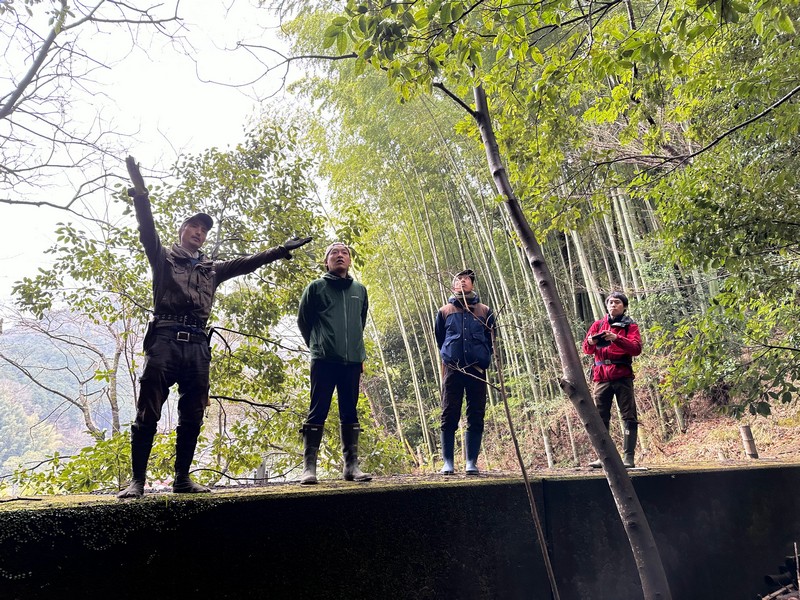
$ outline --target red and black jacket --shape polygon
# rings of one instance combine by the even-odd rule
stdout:
[[[593,322],[582,345],[583,353],[594,356],[593,381],[598,382],[603,382],[626,378],[634,378],[632,363],[633,357],[640,355],[642,350],[642,345],[640,333],[638,326],[627,314],[611,322],[607,314],[603,319]],[[600,332],[610,330],[619,336],[615,341],[603,347],[588,344],[588,338]]]

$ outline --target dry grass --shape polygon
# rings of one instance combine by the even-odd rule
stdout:
[[[683,412],[686,426],[684,433],[677,430],[674,412],[671,408],[665,408],[665,416],[670,419],[665,428],[665,434],[654,410],[648,410],[640,415],[640,442],[637,448],[637,465],[663,468],[741,462],[753,464],[753,460],[746,455],[740,432],[741,425],[749,425],[761,461],[800,462],[800,402],[775,406],[770,417],[746,417],[739,420],[723,415],[718,408],[703,400],[696,400]],[[575,467],[568,434],[565,425],[565,414],[560,414],[549,428],[556,469],[571,469]],[[516,431],[528,468],[534,470],[548,470],[540,432],[533,428]],[[485,448],[490,463],[487,468],[504,472],[517,472],[519,468],[510,440],[504,439],[501,447],[491,436]],[[571,414],[571,421],[581,465],[585,465],[595,458],[586,434],[570,406],[565,406],[565,411]],[[622,445],[621,424],[613,420],[611,434],[618,448]],[[498,423],[496,427],[500,428],[506,425]]]
[[[800,461],[800,445],[797,440],[800,435],[800,404],[795,403],[773,407],[773,414],[768,417],[748,417],[738,420],[721,415],[710,409],[697,411],[689,415],[687,432],[676,435],[664,442],[659,442],[642,454],[641,460],[642,464],[667,465],[712,460],[751,460],[746,455],[740,431],[741,426],[749,424],[760,460]]]

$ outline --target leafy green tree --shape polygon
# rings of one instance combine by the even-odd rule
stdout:
[[[655,193],[660,195],[658,206],[664,217],[663,239],[671,239],[672,243],[663,245],[662,253],[683,264],[707,271],[719,278],[719,292],[714,295],[709,311],[679,320],[676,332],[661,330],[660,347],[675,353],[678,358],[670,369],[666,384],[679,393],[692,394],[722,386],[727,390],[724,398],[718,398],[723,408],[735,413],[769,414],[772,402],[787,402],[795,397],[800,376],[796,366],[798,353],[797,300],[800,263],[797,259],[798,224],[789,216],[796,213],[798,195],[796,142],[759,144],[757,153],[751,143],[731,143],[729,151],[717,151],[715,161],[700,160],[682,177],[675,177],[668,191],[662,185]]]
[[[47,455],[53,453],[61,443],[61,437],[52,424],[45,423],[35,414],[25,412],[23,400],[29,393],[24,386],[14,383],[9,380],[0,380],[0,493],[11,486],[13,472],[21,465],[32,465],[46,459]]]

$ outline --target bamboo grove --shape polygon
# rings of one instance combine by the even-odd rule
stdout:
[[[323,45],[351,62],[315,59],[321,77],[296,85],[331,118],[324,130],[323,170],[330,180],[334,213],[348,220],[346,231],[360,231],[351,241],[361,250],[361,272],[375,299],[373,333],[383,361],[394,363],[377,371],[375,394],[386,384],[385,419],[402,439],[416,440],[415,454],[433,456],[439,380],[431,327],[432,315],[446,297],[450,275],[467,265],[478,270],[481,297],[500,310],[502,361],[531,465],[578,464],[586,448],[558,385],[558,361],[544,311],[506,213],[490,183],[464,91],[479,83],[491,100],[493,121],[510,175],[554,271],[578,340],[592,320],[603,314],[603,294],[624,288],[635,300],[631,311],[645,329],[648,351],[636,363],[646,451],[685,428],[683,406],[689,399],[702,395],[735,414],[765,414],[774,400],[789,401],[795,388],[793,327],[787,324],[794,314],[796,225],[789,216],[798,193],[795,175],[785,169],[796,156],[797,78],[788,65],[794,62],[796,5],[768,3],[546,3],[514,4],[438,2],[374,6],[348,2],[340,16],[296,20],[298,53],[320,56],[318,27],[326,26]],[[513,455],[498,411],[486,443],[490,460],[505,466]]]

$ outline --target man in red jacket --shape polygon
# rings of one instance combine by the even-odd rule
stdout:
[[[638,431],[637,411],[634,393],[632,359],[641,354],[642,346],[638,325],[627,315],[628,299],[624,293],[615,291],[609,294],[606,300],[608,314],[592,324],[582,345],[583,352],[594,356],[593,377],[594,384],[593,395],[594,402],[607,429],[609,429],[612,401],[615,396],[624,424],[623,463],[627,469],[635,467],[634,457]],[[599,468],[603,465],[599,459],[588,465],[595,468]]]

